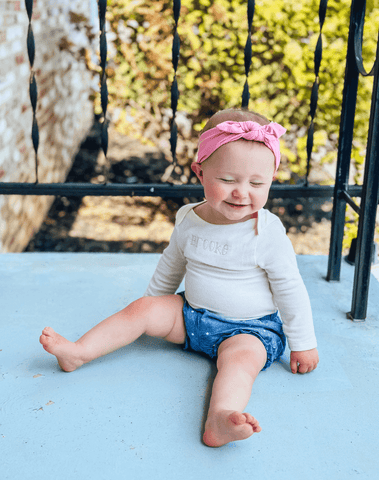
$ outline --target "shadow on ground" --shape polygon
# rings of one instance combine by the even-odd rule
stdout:
[[[175,219],[176,210],[187,201],[193,202],[201,200],[194,198],[181,200],[146,197],[56,197],[43,223],[26,248],[25,252],[120,252],[141,253],[150,252],[161,253],[168,244]],[[100,183],[105,180],[115,183],[160,183],[163,175],[170,163],[159,150],[149,147],[118,133],[113,130],[110,135],[107,165],[101,163],[100,125],[95,121],[87,137],[82,143],[66,181]],[[267,208],[280,217],[294,245],[296,253],[317,254],[328,254],[331,211],[332,203],[323,199],[300,199],[268,199]],[[153,222],[154,226],[147,232],[142,231]]]

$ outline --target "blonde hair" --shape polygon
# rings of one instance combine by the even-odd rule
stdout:
[[[216,113],[210,118],[201,132],[201,134],[223,122],[228,121],[235,121],[239,122],[248,121],[253,121],[262,125],[267,125],[271,122],[266,117],[251,110],[243,109],[229,108],[231,109],[222,110]]]

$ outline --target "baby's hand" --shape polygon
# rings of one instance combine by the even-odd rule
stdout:
[[[319,358],[317,348],[305,351],[292,351],[290,358],[290,365],[292,373],[306,373],[310,372],[316,368],[319,361]]]

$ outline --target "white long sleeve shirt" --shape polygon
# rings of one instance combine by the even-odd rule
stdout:
[[[202,220],[193,210],[199,203],[184,206],[178,211],[174,230],[169,245],[163,253],[145,294],[151,296],[157,296],[175,293],[185,275],[185,298],[193,308],[203,308],[235,320],[244,320],[258,318],[275,312],[279,309],[285,334],[291,350],[302,351],[311,349],[317,346],[309,297],[297,266],[296,257],[291,243],[279,218],[265,209],[258,211],[258,218],[239,223],[227,225],[215,225]]]

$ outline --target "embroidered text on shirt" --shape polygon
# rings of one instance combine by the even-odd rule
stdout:
[[[222,255],[226,255],[228,252],[229,246],[226,244],[222,245],[217,242],[208,240],[197,236],[198,235],[192,235],[191,241],[191,245],[196,247],[201,247],[205,250],[207,250],[216,254]]]

